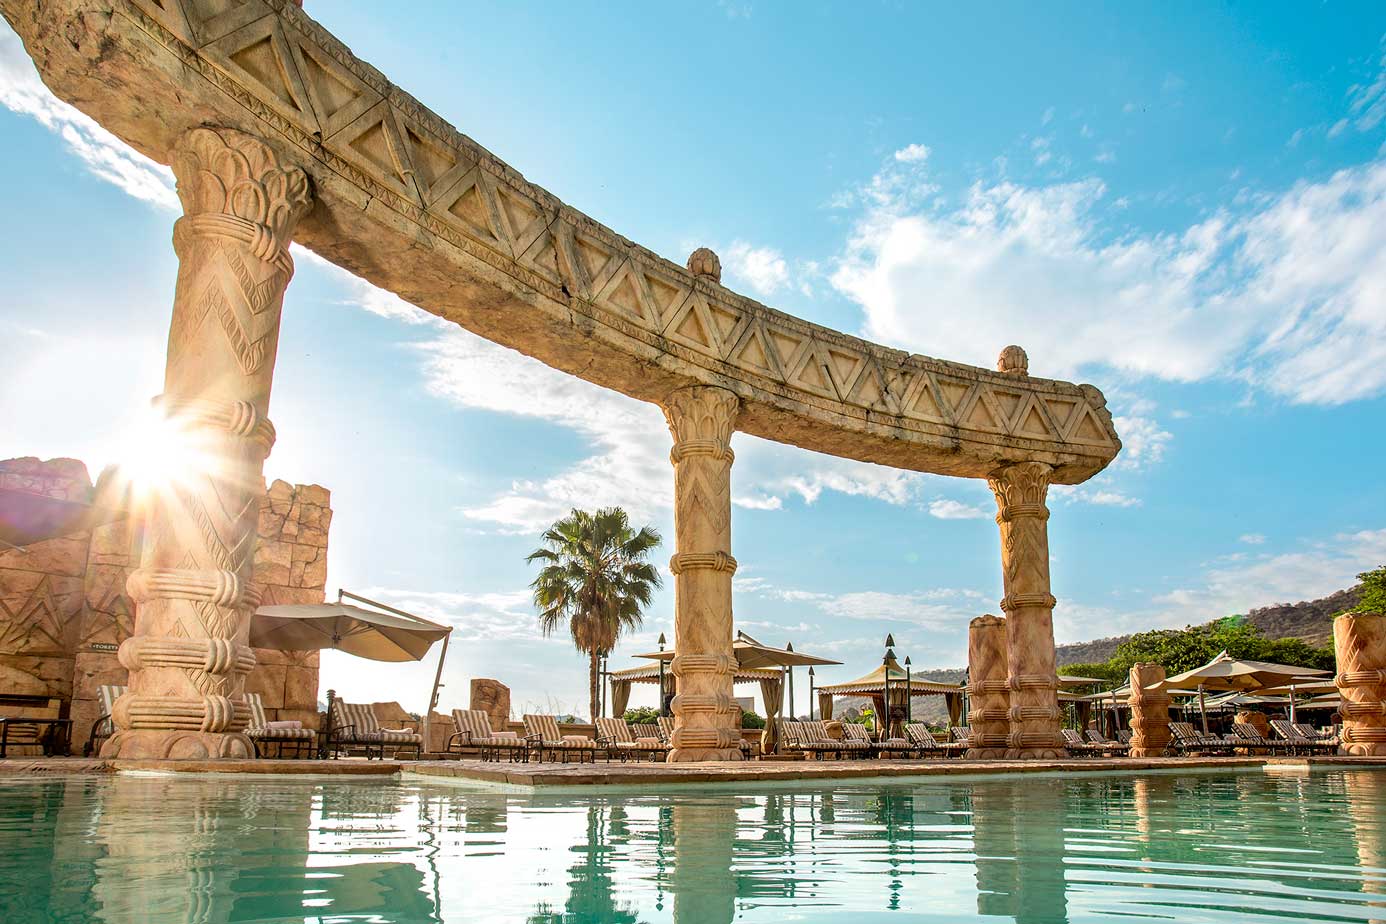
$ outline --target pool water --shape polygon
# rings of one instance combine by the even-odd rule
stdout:
[[[1288,774],[1256,771],[1172,775],[1033,777],[705,790],[506,792],[420,781],[132,775],[0,780],[0,922],[212,923],[217,922],[528,922],[534,924],[937,921],[1130,922],[1386,921],[1386,771],[1360,770]]]

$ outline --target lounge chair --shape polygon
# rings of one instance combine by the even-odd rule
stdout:
[[[1305,737],[1331,747],[1336,750],[1340,744],[1337,725],[1318,729],[1308,723],[1292,723],[1292,727],[1299,731]]]
[[[811,755],[820,760],[828,753],[840,756],[843,750],[840,741],[826,738],[822,722],[810,723],[793,720],[783,720],[781,724],[782,738],[782,749]],[[818,725],[816,729],[809,726]]]
[[[971,730],[969,726],[950,726],[949,730],[951,742],[960,745],[964,748],[968,747],[971,734]]]
[[[1271,720],[1270,724],[1273,731],[1289,749],[1292,754],[1303,753],[1321,753],[1335,751],[1337,746],[1336,742],[1324,739],[1315,734],[1305,734],[1306,729],[1302,725],[1289,722],[1288,720]]]
[[[1171,738],[1170,746],[1183,755],[1201,752],[1208,752],[1228,754],[1237,746],[1236,742],[1196,732],[1190,722],[1170,722]]]
[[[1060,730],[1065,746],[1072,756],[1099,756],[1103,753],[1103,749],[1097,745],[1085,741],[1079,732],[1073,729],[1065,728]]]
[[[1097,729],[1088,729],[1085,733],[1087,740],[1092,744],[1099,747],[1108,754],[1126,754],[1129,750],[1129,744],[1107,738]]]
[[[316,732],[312,729],[302,727],[301,723],[281,723],[268,721],[260,694],[247,692],[242,695],[249,708],[252,717],[245,733],[251,739],[257,757],[265,757],[268,744],[272,742],[277,745],[275,756],[284,758],[286,747],[292,746],[294,756],[299,758],[312,756],[316,745]]]
[[[494,731],[491,726],[489,714],[484,710],[471,710],[453,709],[452,716],[456,731],[448,740],[446,748],[448,753],[460,753],[467,749],[477,749],[482,760],[498,760],[502,752],[508,754],[512,761],[523,760],[527,762],[528,750],[526,741],[513,731]]]
[[[551,715],[525,714],[523,720],[527,742],[530,749],[537,751],[542,762],[546,752],[556,760],[558,755],[562,754],[562,761],[567,762],[569,754],[576,754],[580,762],[587,754],[595,764],[597,744],[590,737],[574,735],[562,735],[558,726],[557,718]]]
[[[667,747],[671,746],[671,742],[663,734],[659,725],[655,723],[638,723],[631,725],[632,731],[636,738],[652,738],[659,741]]]
[[[891,738],[880,741],[873,741],[870,736],[865,726],[854,723],[844,723],[842,727],[844,732],[844,741],[864,744],[867,750],[872,756],[895,755],[908,754],[917,749],[905,738]]]
[[[670,747],[662,741],[659,736],[637,736],[631,727],[624,718],[597,718],[597,745],[606,748],[609,761],[611,754],[617,754],[623,763],[630,757],[638,759],[647,758],[653,761],[660,757],[667,757]]]
[[[912,722],[904,724],[904,729],[907,739],[915,751],[922,756],[932,755],[939,756],[947,756],[951,753],[956,753],[958,749],[938,742],[923,722]]]
[[[1116,739],[1119,743],[1124,744],[1129,746],[1132,740],[1133,732],[1128,729],[1118,729],[1116,733]]]
[[[84,753],[87,757],[98,752],[102,743],[114,733],[113,721],[111,717],[116,699],[127,691],[127,687],[120,685],[100,685],[98,689],[98,699],[102,713],[92,726]]]
[[[656,724],[637,724],[632,727],[633,732],[637,738],[644,737],[657,737],[667,748],[672,749],[672,739],[675,722],[673,717],[659,717]],[[760,745],[759,741],[748,741],[742,738],[738,744],[744,759],[750,760],[761,756]]]
[[[1250,751],[1268,752],[1273,753],[1277,751],[1287,752],[1291,749],[1283,743],[1267,739],[1260,734],[1259,730],[1250,724],[1235,722],[1232,726],[1234,742],[1237,747]]]
[[[420,757],[423,740],[420,734],[404,729],[382,729],[370,704],[350,704],[336,698],[333,704],[327,748],[329,754],[354,747],[363,747],[367,759],[384,758],[385,749],[390,747],[392,757],[398,757],[400,751],[413,748],[416,759]]]

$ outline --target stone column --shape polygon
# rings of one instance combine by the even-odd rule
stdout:
[[[1000,604],[1007,617],[1007,637],[1010,728],[1007,753],[1010,758],[1047,758],[1068,756],[1060,737],[1052,614],[1055,601],[1050,591],[1046,496],[1052,469],[1044,463],[1024,462],[1003,467],[988,480],[998,505],[997,522],[1000,528],[1005,596]]]
[[[199,128],[184,134],[175,150],[172,165],[184,214],[175,224],[173,240],[179,261],[163,394],[154,401],[170,443],[162,450],[181,464],[163,483],[149,487],[145,544],[140,565],[126,585],[137,606],[134,633],[119,648],[120,661],[130,672],[129,692],[118,700],[113,715],[116,731],[103,748],[103,756],[163,758],[251,757],[253,749],[243,733],[249,713],[241,698],[245,676],[256,662],[247,642],[250,618],[259,600],[250,582],[263,484],[262,464],[274,441],[274,429],[267,416],[283,296],[294,266],[287,250],[293,228],[312,200],[307,176],[299,168],[282,166],[273,151],[256,138],[234,130]]]
[[[968,690],[970,702],[968,721],[971,732],[967,757],[973,759],[990,759],[1005,758],[1008,747],[1009,723],[1009,690],[1007,662],[1007,626],[1004,618],[988,614],[972,620],[969,626]]]
[[[676,722],[669,761],[740,760],[739,709],[732,698],[734,660],[732,654],[732,577],[738,564],[731,554],[731,498],[730,473],[733,457],[729,444],[740,402],[732,391],[710,386],[693,386],[674,391],[665,402],[664,410],[674,442],[670,457],[675,469],[675,530],[677,550],[669,562],[676,581],[675,654],[671,667],[679,691],[671,703]]]
[[[1133,665],[1129,673],[1130,692],[1128,698],[1131,711],[1132,737],[1128,754],[1132,757],[1158,757],[1164,754],[1171,738],[1169,719],[1170,695],[1164,690],[1151,690],[1146,688],[1166,680],[1166,671],[1159,663],[1142,662]]]
[[[1334,645],[1338,670],[1335,681],[1342,700],[1339,710],[1342,717],[1341,752],[1356,756],[1386,756],[1386,616],[1367,613],[1346,613],[1335,618],[1333,623]]]

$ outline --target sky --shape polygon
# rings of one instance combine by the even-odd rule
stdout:
[[[1095,384],[1105,392],[1125,448],[1112,467],[1086,484],[1049,493],[1055,633],[1059,643],[1192,623],[1331,593],[1385,560],[1386,264],[1386,7],[1376,4],[991,5],[984,16],[944,5],[723,2],[597,5],[308,2],[306,10],[394,81],[534,181],[622,234],[679,263],[698,245],[718,251],[728,287],[802,317],[905,350],[988,367],[1008,342],[1025,346],[1033,374]],[[496,677],[512,687],[514,711],[586,712],[586,663],[566,637],[540,637],[524,559],[545,526],[572,507],[619,504],[666,535],[660,568],[673,550],[669,436],[659,409],[580,381],[444,323],[296,247],[297,273],[286,295],[271,415],[279,432],[266,477],[327,486],[333,494],[328,583],[455,625],[441,706],[464,706],[471,677]],[[15,35],[0,31],[0,209],[10,220],[0,259],[0,337],[6,364],[0,399],[0,456],[80,457],[94,473],[129,453],[132,423],[160,386],[176,264],[169,237],[178,211],[170,175],[46,92]],[[736,626],[763,641],[840,659],[818,682],[847,681],[878,666],[887,632],[918,668],[962,666],[969,619],[996,609],[1002,591],[994,503],[985,485],[850,462],[738,434],[733,479]],[[434,664],[376,664],[327,653],[321,683],[345,697],[424,707]],[[671,576],[644,621],[611,658],[615,669],[674,629]],[[799,677],[796,711],[807,711],[807,678]]]

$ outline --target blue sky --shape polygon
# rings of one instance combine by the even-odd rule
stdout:
[[[1192,622],[1334,591],[1386,558],[1386,490],[1380,477],[1386,378],[1386,8],[1371,4],[995,6],[979,17],[941,6],[734,3],[598,6],[310,3],[307,10],[384,73],[536,182],[625,235],[678,262],[700,244],[718,250],[729,287],[810,319],[921,353],[989,366],[1007,342],[1027,347],[1033,373],[1096,383],[1107,394],[1127,449],[1107,473],[1081,487],[1050,494],[1056,632],[1061,642]],[[524,559],[543,525],[575,504],[619,503],[672,536],[668,435],[658,409],[582,383],[439,322],[301,251],[285,307],[272,413],[280,436],[266,474],[330,487],[335,508],[328,585],[379,596],[457,625],[443,705],[462,705],[470,676],[494,676],[512,685],[516,705],[583,711],[585,665],[564,639],[538,639]],[[1,255],[0,337],[9,363],[0,401],[0,455],[76,456],[96,468],[120,458],[129,422],[159,388],[175,266],[169,235],[176,212],[168,175],[44,92],[14,35],[0,33],[0,203],[11,228]],[[847,663],[821,675],[829,683],[869,671],[888,631],[920,667],[962,664],[967,620],[996,608],[1000,580],[994,506],[985,485],[854,464],[739,435],[734,479],[737,624],[764,641],[832,655]],[[376,665],[327,656],[322,681],[346,695],[422,706],[432,666]],[[646,649],[673,624],[668,587],[622,655]]]

